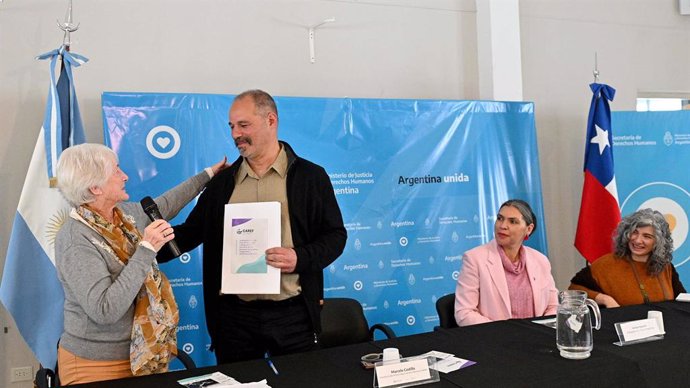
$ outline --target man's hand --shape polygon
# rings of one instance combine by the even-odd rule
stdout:
[[[297,260],[296,252],[292,248],[274,247],[266,250],[266,263],[269,265],[280,269],[282,273],[290,273],[294,272],[296,266]]]

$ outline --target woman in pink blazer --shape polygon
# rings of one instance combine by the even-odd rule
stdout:
[[[464,254],[462,267],[457,282],[455,304],[455,318],[459,326],[464,326],[514,318],[528,318],[555,314],[557,307],[557,292],[549,261],[543,254],[522,244],[536,228],[536,218],[529,205],[525,201],[513,199],[501,205],[494,227],[494,239],[487,244],[471,249]]]

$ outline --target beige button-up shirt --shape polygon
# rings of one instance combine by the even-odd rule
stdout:
[[[287,248],[293,248],[286,189],[286,178],[288,163],[287,155],[282,145],[281,149],[275,161],[264,175],[260,177],[253,171],[246,160],[244,159],[235,178],[235,188],[228,203],[272,202],[276,201],[281,203],[281,246]],[[260,300],[282,300],[301,294],[301,288],[298,274],[281,273],[281,279],[280,294],[248,294],[238,295],[244,301]]]

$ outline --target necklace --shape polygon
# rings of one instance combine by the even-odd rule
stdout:
[[[646,304],[650,303],[649,295],[648,294],[643,283],[641,282],[635,265],[632,259],[629,259],[628,261],[633,271],[633,273],[638,284],[641,294],[642,294],[644,303]],[[663,294],[664,300],[669,300],[666,294],[666,290],[664,288],[658,275],[655,275],[656,278],[659,283],[661,290]]]

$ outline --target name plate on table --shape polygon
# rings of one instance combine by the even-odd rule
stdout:
[[[662,339],[664,334],[661,330],[656,319],[643,319],[627,322],[615,323],[614,326],[619,337],[620,341],[613,344],[621,346],[657,340]]]
[[[683,302],[690,302],[690,293],[681,293],[677,296],[676,301]]]
[[[398,362],[384,362],[376,364],[375,369],[374,387],[377,388],[397,388],[406,387],[440,381],[438,371],[429,368],[432,362],[431,358],[424,358],[422,359],[410,360],[402,359]]]

